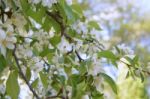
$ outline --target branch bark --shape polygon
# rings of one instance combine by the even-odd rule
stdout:
[[[22,70],[20,65],[19,64],[19,59],[17,57],[15,53],[16,51],[16,46],[15,44],[15,49],[13,51],[13,56],[14,58],[19,71],[19,73],[22,78],[25,82],[26,83],[30,90],[37,99],[41,99],[38,95],[34,90],[31,85],[28,81]]]
[[[60,15],[59,12],[55,13],[54,13],[47,11],[46,10],[47,15],[54,19],[60,26],[61,31],[59,32],[61,32],[61,36],[64,36],[69,42],[73,42],[72,36],[71,38],[66,32],[66,27],[67,27],[63,21],[63,19]]]

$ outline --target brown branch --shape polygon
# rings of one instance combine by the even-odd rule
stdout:
[[[85,41],[86,39],[87,43],[91,43],[95,45],[96,47],[102,51],[104,50],[104,47],[100,42],[93,38],[89,39],[86,38]]]
[[[20,65],[19,64],[19,60],[16,55],[15,53],[16,51],[16,46],[15,44],[15,49],[13,51],[13,56],[15,60],[17,66],[19,70],[19,73],[22,78],[25,82],[29,88],[30,90],[37,99],[41,99],[38,95],[34,90],[31,85],[28,81],[22,70]]]
[[[45,99],[52,99],[57,98],[66,99],[62,96],[56,96],[58,95],[54,96],[50,96]]]
[[[60,26],[61,32],[61,36],[64,36],[69,42],[73,42],[72,36],[71,38],[66,32],[66,27],[67,27],[65,23],[64,25],[63,19],[60,15],[59,12],[55,13],[54,13],[47,11],[46,10],[47,15],[54,19]]]
[[[64,96],[59,95],[62,93],[63,93],[63,88],[61,88],[57,94],[58,95],[53,96],[49,96],[45,98],[48,99],[58,98],[65,99]]]
[[[142,69],[143,72],[149,75],[150,75],[150,72]]]
[[[141,71],[149,75],[150,75],[150,72],[143,69],[141,69]],[[131,65],[128,64],[121,60],[120,59],[121,62],[128,66],[129,70],[131,66]]]
[[[79,62],[84,61],[84,59],[82,59],[78,52],[75,50],[75,52],[79,60]]]

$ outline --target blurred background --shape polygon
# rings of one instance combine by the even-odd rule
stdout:
[[[97,31],[96,33],[99,34],[99,39],[104,40],[102,41],[106,42],[108,48],[112,48],[116,45],[120,45],[123,47],[127,46],[128,47],[135,52],[133,53],[137,55],[140,57],[140,61],[142,61],[142,64],[143,68],[149,68],[150,66],[150,0],[75,0],[72,2],[78,2],[83,6],[81,7],[85,10],[84,15],[90,20],[95,20],[100,23],[99,24],[101,28],[101,31]],[[121,79],[124,75],[125,74],[118,72],[120,71],[108,65],[108,69],[106,66],[106,71],[115,79],[118,85],[118,89],[119,89],[118,95],[115,95],[109,91],[106,96],[107,99],[150,99],[150,79],[148,74],[143,84],[139,79],[134,80],[131,76],[127,79]],[[121,67],[121,71],[125,70]],[[107,91],[110,90],[109,87]]]

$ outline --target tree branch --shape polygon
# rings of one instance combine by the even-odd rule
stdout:
[[[64,96],[63,96],[59,94],[63,93],[63,88],[61,88],[57,94],[58,95],[53,96],[49,96],[45,98],[48,99],[58,98],[65,99]]]
[[[141,69],[142,72],[147,74],[150,75],[150,72],[143,69]],[[131,65],[128,64],[121,60],[120,59],[121,62],[128,66],[129,70],[131,66]]]
[[[73,40],[66,32],[66,27],[68,27],[64,24],[63,19],[60,15],[58,11],[58,13],[54,13],[47,11],[46,10],[47,15],[54,19],[60,26],[61,32],[61,36],[63,36],[70,42],[74,41]]]
[[[15,44],[15,49],[13,51],[13,56],[15,60],[17,66],[19,70],[19,73],[22,78],[25,82],[29,88],[30,90],[37,99],[41,99],[40,98],[34,90],[31,85],[28,81],[22,70],[20,65],[19,64],[19,60],[16,55],[15,53],[16,51],[16,46]]]
[[[75,52],[79,60],[79,62],[84,61],[84,59],[82,59],[78,52],[75,50]]]

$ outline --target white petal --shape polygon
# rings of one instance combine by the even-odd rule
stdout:
[[[6,32],[5,34],[4,30],[0,29],[0,40],[4,40],[6,37]]]
[[[1,47],[1,52],[4,57],[6,57],[6,48],[2,46]]]
[[[66,1],[68,5],[72,5],[72,0],[66,0]]]
[[[16,37],[6,37],[6,40],[7,42],[16,43],[17,41]]]
[[[30,57],[33,55],[32,51],[31,50],[27,50],[26,53],[27,56]]]
[[[12,32],[14,31],[13,26],[11,25],[7,25],[8,28],[7,31]]]
[[[8,49],[14,49],[14,44],[12,43],[7,43],[6,46]]]

